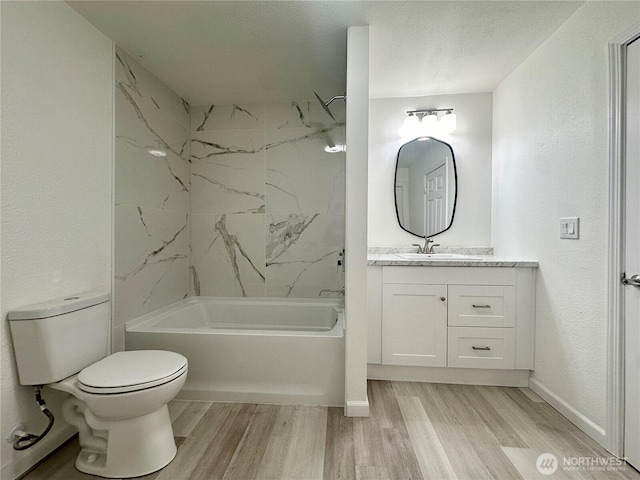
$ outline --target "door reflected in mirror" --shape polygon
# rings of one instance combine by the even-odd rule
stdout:
[[[401,146],[398,153],[395,176],[395,201],[397,218],[401,228],[417,236],[427,238],[443,232],[450,228],[454,217],[457,194],[457,176],[453,149],[449,144],[431,137],[420,137]]]

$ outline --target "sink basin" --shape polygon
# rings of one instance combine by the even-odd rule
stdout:
[[[396,253],[397,256],[403,259],[420,260],[448,260],[446,261],[457,260],[461,261],[468,260],[482,260],[481,257],[467,255],[447,253],[435,253],[431,254],[413,253]]]

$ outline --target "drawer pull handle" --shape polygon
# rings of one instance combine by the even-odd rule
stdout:
[[[475,308],[491,308],[491,305],[486,305],[488,304],[483,305],[479,305],[473,304],[471,305]]]
[[[474,346],[476,345],[472,346],[472,349],[475,350],[489,351],[491,350],[490,347],[486,346]]]

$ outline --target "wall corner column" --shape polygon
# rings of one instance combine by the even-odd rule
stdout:
[[[345,292],[345,317],[346,321],[345,344],[345,416],[369,416],[369,402],[367,396],[367,225],[368,163],[369,89],[369,26],[349,27],[347,34],[347,89],[346,142],[347,146],[345,171],[346,171],[345,245],[346,251]]]

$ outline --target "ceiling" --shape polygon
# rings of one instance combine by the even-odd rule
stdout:
[[[370,98],[422,96],[447,93],[490,92],[514,69],[579,8],[583,1],[316,1],[67,1],[71,6],[192,105],[246,103],[312,98],[314,90],[326,98],[345,93],[347,27],[370,24]]]

